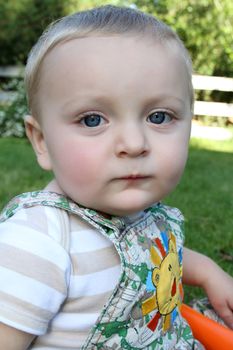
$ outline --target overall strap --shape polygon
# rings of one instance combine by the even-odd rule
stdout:
[[[0,223],[6,220],[15,214],[18,210],[40,205],[53,207],[57,208],[62,209],[70,213],[78,215],[84,219],[88,218],[92,221],[97,222],[101,225],[113,229],[122,225],[120,219],[115,218],[115,220],[109,219],[91,209],[86,208],[73,202],[72,200],[65,196],[54,192],[46,191],[35,191],[31,192],[27,192],[19,195],[13,198],[5,207],[0,214]]]
[[[17,212],[22,209],[30,208],[36,206],[46,206],[61,209],[67,212],[78,216],[100,232],[107,238],[110,239],[116,246],[120,236],[120,233],[124,226],[124,222],[116,217],[111,218],[105,217],[99,213],[91,209],[83,207],[75,203],[69,198],[57,193],[48,191],[34,191],[32,192],[27,192],[19,195],[13,198],[5,207],[0,214],[0,223],[3,222],[11,217]]]

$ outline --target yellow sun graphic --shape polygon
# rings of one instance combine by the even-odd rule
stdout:
[[[153,295],[142,302],[142,314],[146,315],[150,313],[154,310],[158,310],[146,326],[153,331],[155,330],[160,319],[162,318],[163,331],[166,331],[170,328],[177,314],[177,308],[180,309],[183,294],[181,280],[182,271],[181,264],[181,255],[178,255],[176,245],[176,240],[174,234],[170,231],[167,233],[161,233],[162,237],[162,242],[158,237],[154,241],[158,249],[151,245],[150,252],[151,260],[154,266],[153,272],[148,275],[148,285],[150,285],[150,290],[154,289]]]

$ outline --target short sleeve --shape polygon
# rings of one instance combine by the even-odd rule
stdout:
[[[49,322],[58,312],[67,295],[71,265],[69,255],[60,243],[61,229],[58,224],[58,217],[57,213],[59,209],[41,206],[36,206],[31,208],[22,209],[17,212],[10,218],[0,224],[0,321],[8,325],[26,332],[38,335],[44,334],[48,327]]]

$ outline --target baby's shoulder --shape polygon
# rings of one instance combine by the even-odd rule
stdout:
[[[54,241],[61,245],[68,251],[70,247],[70,239],[73,231],[74,233],[80,232],[83,234],[83,230],[90,230],[90,224],[80,217],[79,212],[75,213],[67,209],[72,203],[68,203],[67,199],[52,192],[40,191],[36,192],[32,192],[24,193],[13,198],[6,206],[0,214],[0,233],[7,232],[11,232],[18,237],[23,236],[26,232],[31,241],[36,237],[43,235],[47,236]]]
[[[65,241],[64,236],[68,234],[69,228],[69,220],[68,215],[65,211],[55,207],[43,205],[43,203],[35,203],[33,204],[25,200],[27,194],[23,194],[16,197],[11,200],[2,211],[0,215],[0,231],[2,238],[5,232],[8,236],[12,234],[19,239],[26,234],[30,240],[35,240],[40,239],[41,235],[46,236],[56,242],[63,245]]]

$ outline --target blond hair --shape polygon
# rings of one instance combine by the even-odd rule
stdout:
[[[25,85],[29,108],[30,112],[36,116],[37,103],[36,102],[36,94],[38,89],[41,76],[40,71],[44,59],[48,52],[52,50],[58,44],[72,39],[98,35],[141,35],[150,36],[165,45],[174,42],[180,50],[181,55],[187,68],[189,83],[191,109],[193,106],[192,65],[190,57],[183,43],[175,32],[165,23],[150,15],[134,9],[126,7],[119,7],[107,5],[89,10],[75,13],[64,17],[50,24],[41,36],[29,54],[25,72]]]

